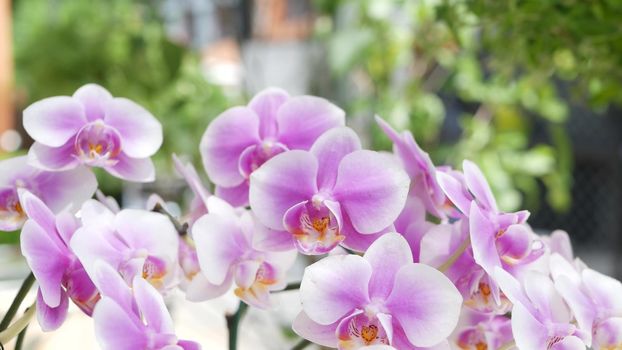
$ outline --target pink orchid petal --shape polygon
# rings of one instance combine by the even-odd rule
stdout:
[[[19,189],[18,192],[20,204],[23,210],[29,218],[33,220],[42,230],[48,234],[49,238],[53,240],[57,246],[63,246],[60,238],[56,233],[56,219],[53,213],[40,199],[27,190]]]
[[[104,120],[106,111],[106,105],[113,100],[113,96],[104,88],[96,84],[86,84],[78,89],[73,95],[73,98],[81,102],[83,106],[87,121]]]
[[[234,262],[242,256],[246,250],[245,241],[241,239],[242,233],[234,218],[211,213],[205,215],[195,222],[192,228],[192,232],[197,248],[197,255],[199,264],[208,281],[213,284],[218,285],[222,284],[227,278],[229,272]]]
[[[530,301],[532,306],[538,311],[538,315],[547,320],[551,320],[557,323],[568,323],[571,319],[571,315],[564,301],[559,294],[550,278],[546,275],[536,272],[528,272],[524,278],[523,284],[525,292]]]
[[[240,173],[238,167],[238,161],[243,150],[250,146],[260,142],[258,133],[259,125],[259,118],[253,110],[245,107],[235,107],[225,111],[210,123],[202,138],[200,146],[200,150],[206,172],[211,180],[216,184],[220,186],[232,187],[240,184],[245,179]]]
[[[123,261],[123,257],[119,253],[118,246],[118,241],[110,227],[95,225],[84,226],[77,230],[71,240],[70,245],[71,249],[79,259],[90,276],[94,276],[95,272],[95,264],[98,260],[102,260],[114,267],[115,269],[119,267]]]
[[[72,170],[48,173],[44,171],[35,177],[39,190],[40,198],[52,211],[57,213],[63,211],[76,212],[84,202],[91,198],[97,189],[97,180],[94,174],[87,167],[79,167]]]
[[[473,199],[471,195],[465,192],[466,191],[462,183],[452,176],[446,173],[439,171],[436,175],[437,180],[439,185],[442,189],[445,194],[449,199],[456,207],[457,209],[465,215],[468,215],[470,209],[471,203]]]
[[[468,188],[477,200],[479,204],[483,206],[487,210],[497,213],[498,211],[497,205],[493,194],[484,175],[476,164],[468,160],[464,160],[463,165],[464,176]]]
[[[60,304],[55,307],[51,307],[46,304],[44,299],[40,290],[38,290],[37,294],[36,311],[37,319],[41,328],[45,332],[49,332],[58,329],[64,322],[67,315],[69,304],[67,295],[63,290],[61,294]]]
[[[240,184],[236,186],[232,187],[227,187],[215,186],[215,195],[220,198],[228,202],[235,207],[243,207],[248,205],[249,201],[249,185],[248,181],[245,181]]]
[[[345,112],[335,105],[324,99],[312,96],[299,96],[291,98],[280,107],[277,114],[278,133],[279,132],[278,140],[292,149],[301,149],[308,150],[318,137],[326,131],[332,128],[345,125]]]
[[[602,349],[606,349],[608,348],[615,349],[616,346],[619,347],[622,345],[622,317],[613,317],[607,319],[599,324],[595,330],[594,339],[594,349],[598,349],[598,345]]]
[[[397,272],[392,292],[386,300],[386,306],[393,317],[402,327],[411,344],[418,346],[434,346],[449,336],[456,326],[459,318],[462,301],[462,297],[459,292],[449,279],[436,269],[422,264],[410,264],[404,266]]]
[[[574,282],[566,275],[561,275],[555,278],[555,286],[557,291],[563,298],[572,312],[580,329],[584,331],[587,337],[586,342],[590,343],[592,334],[593,324],[596,316],[597,310],[594,309],[594,306],[590,298],[583,293],[578,284]]]
[[[132,285],[136,303],[141,314],[149,327],[155,330],[156,332],[166,334],[173,334],[175,332],[172,319],[161,295],[150,283],[138,276],[134,278]]]
[[[369,284],[369,292],[370,298],[378,298],[385,299],[391,292],[397,272],[405,265],[412,264],[413,258],[408,244],[404,237],[396,233],[387,233],[375,241],[364,254],[364,258],[368,261],[372,268],[372,275]]]
[[[148,340],[148,334],[145,326],[134,316],[128,314],[129,310],[124,309],[110,298],[102,298],[98,303],[93,314],[93,318],[95,326],[95,334],[100,347],[104,350],[130,350],[143,349],[147,348]]]
[[[486,217],[485,217],[480,208],[475,202],[472,202],[469,215],[469,225],[471,244],[473,251],[473,256],[476,262],[490,275],[493,275],[495,267],[501,266],[501,263],[495,242],[495,237],[497,233],[494,224]]]
[[[348,255],[333,255],[325,258],[307,267],[301,283],[300,293],[304,312],[314,321],[322,325],[329,325],[335,322],[356,308],[365,304],[369,301],[368,286],[372,271],[368,262],[360,256]]]
[[[68,96],[58,96],[44,99],[34,103],[24,110],[23,115],[23,124],[26,131],[34,140],[50,147],[59,147],[66,143],[86,122],[84,113],[84,109],[80,102]]]
[[[585,350],[586,346],[584,342],[579,338],[575,336],[567,336],[559,342],[554,344],[550,349],[553,350]]]
[[[114,159],[118,162],[111,166],[106,167],[106,170],[111,174],[125,180],[135,182],[153,182],[155,179],[155,168],[151,158],[130,158],[127,154],[121,153]]]
[[[551,252],[560,254],[562,256],[568,261],[572,261],[574,258],[572,247],[569,236],[565,231],[559,230],[554,230],[550,236],[549,245]]]
[[[262,251],[283,251],[295,249],[293,236],[289,232],[280,230],[274,230],[264,226],[259,223],[256,223],[256,227],[252,239],[252,245],[254,249]]]
[[[182,350],[201,350],[201,346],[197,343],[193,341],[183,340],[179,340],[177,344]]]
[[[277,115],[279,109],[289,98],[289,94],[284,90],[277,88],[268,88],[255,95],[247,106],[256,113],[260,120],[259,127],[259,135],[262,139],[269,137],[274,137],[278,134]]]
[[[239,263],[235,266],[234,280],[237,286],[246,289],[250,287],[254,283],[259,269],[261,265],[261,262],[256,260],[246,260]]]
[[[75,138],[72,137],[64,144],[58,147],[50,147],[38,142],[34,143],[29,150],[28,155],[28,163],[37,168],[50,171],[59,171],[72,169],[78,166],[81,163],[75,155],[76,151],[75,144]]]
[[[405,204],[409,188],[410,181],[406,173],[387,156],[373,151],[359,150],[345,156],[339,166],[337,181],[333,190],[333,195],[350,218],[355,229],[361,233],[375,233],[391,225],[399,215]]]
[[[338,340],[336,334],[336,330],[338,322],[328,325],[322,325],[311,320],[302,310],[293,321],[292,328],[296,334],[316,344],[331,348],[336,348],[338,345]]]
[[[228,274],[222,284],[216,285],[209,282],[203,273],[197,273],[192,280],[186,289],[186,300],[193,302],[198,302],[213,299],[221,296],[227,293],[231,288],[233,280],[232,274]]]
[[[47,305],[51,307],[57,307],[61,301],[61,284],[64,274],[70,263],[69,254],[67,248],[59,245],[60,241],[59,237],[53,238],[54,232],[47,232],[40,226],[31,220],[25,223],[22,229],[21,238],[21,244],[22,254],[24,255],[40,286],[40,290]]]
[[[318,168],[318,162],[312,154],[304,151],[291,151],[280,154],[269,160],[251,175],[251,183],[249,197],[249,202],[258,220],[265,225],[276,230],[283,230],[283,218],[287,210],[294,205],[305,200],[309,200],[317,191],[316,179]]]
[[[210,193],[201,180],[193,164],[189,162],[184,164],[179,157],[175,154],[173,154],[172,157],[175,169],[184,179],[196,197],[200,199],[205,204],[207,200],[211,194]]]
[[[319,190],[331,190],[335,184],[338,172],[338,168],[342,159],[348,154],[361,149],[361,143],[359,137],[352,129],[345,127],[341,127],[331,129],[320,136],[311,147],[310,152],[318,159],[319,169],[317,182]]]
[[[115,98],[106,104],[106,116],[104,120],[106,124],[111,126],[117,130],[121,136],[121,143],[123,152],[131,158],[146,158],[154,155],[162,145],[163,137],[162,125],[151,113],[141,106],[131,100],[124,98]]]
[[[62,212],[56,216],[56,229],[59,235],[65,246],[69,246],[72,237],[75,232],[80,226],[78,219],[72,214],[68,212]]]
[[[512,259],[520,259],[527,256],[530,250],[531,244],[533,240],[529,229],[525,225],[515,224],[509,226],[501,236],[497,238],[496,243],[499,256],[506,256]]]
[[[383,313],[379,313],[375,315],[378,319],[384,331],[390,344],[393,342],[393,323],[392,316],[389,314]]]
[[[548,341],[547,327],[541,323],[521,304],[514,304],[512,312],[512,332],[518,349],[546,349],[547,339]]]
[[[622,283],[615,279],[590,269],[586,269],[582,271],[582,276],[583,284],[597,307],[607,311],[612,315],[622,315],[622,287]]]
[[[96,286],[102,296],[113,300],[125,310],[132,311],[137,315],[139,315],[138,310],[133,297],[132,290],[121,276],[117,270],[102,260],[95,261],[92,277],[93,282]]]

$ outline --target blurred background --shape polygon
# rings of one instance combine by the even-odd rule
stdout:
[[[231,105],[244,104],[253,94],[268,86],[279,86],[294,94],[314,94],[330,99],[347,111],[348,123],[362,134],[368,146],[387,150],[391,146],[372,120],[376,113],[398,128],[411,130],[422,147],[429,152],[437,165],[448,164],[458,167],[466,157],[482,166],[503,210],[526,208],[532,212],[531,225],[542,234],[558,228],[568,230],[578,255],[600,271],[622,278],[622,119],[620,107],[622,100],[622,1],[613,0],[498,1],[494,0],[6,0],[0,0],[0,158],[24,153],[31,143],[21,127],[21,111],[35,100],[54,95],[69,95],[84,83],[97,82],[116,95],[134,99],[151,111],[164,124],[165,144],[156,157],[159,180],[151,186],[126,185],[99,173],[102,191],[131,206],[153,190],[167,199],[179,200],[183,183],[173,174],[169,155],[174,152],[201,167],[197,144],[209,121]],[[24,275],[18,266],[17,234],[3,234],[0,276],[6,279]]]

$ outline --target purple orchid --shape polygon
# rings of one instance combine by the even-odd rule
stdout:
[[[521,283],[502,268],[496,267],[495,272],[495,279],[499,284],[502,290],[513,304],[512,315],[512,330],[516,344],[519,350],[545,349],[550,350],[585,350],[587,334],[579,329],[573,321],[573,315],[561,296],[557,291],[552,280],[546,275],[536,272],[527,273]]]
[[[462,298],[454,285],[440,272],[426,265],[413,263],[412,254],[405,239],[397,233],[387,233],[373,243],[363,257],[356,255],[335,255],[329,256],[307,267],[304,274],[300,290],[303,310],[294,322],[293,328],[301,336],[321,345],[342,349],[358,349],[365,346],[381,344],[390,345],[398,349],[412,349],[442,345],[458,323]]]
[[[36,141],[29,151],[29,163],[39,168],[52,171],[72,169],[82,164],[94,167],[102,167],[113,175],[126,180],[140,182],[147,182],[155,180],[155,171],[150,157],[155,154],[162,144],[162,128],[157,119],[141,106],[125,98],[115,98],[103,87],[93,84],[89,84],[80,88],[71,96],[57,96],[44,99],[31,105],[24,111],[23,122],[25,130]]]
[[[236,206],[248,205],[249,179],[251,174],[270,158],[285,151],[298,149],[307,150],[321,134],[328,130],[345,124],[345,112],[325,99],[311,96],[290,97],[285,91],[273,88],[262,91],[253,98],[245,108],[240,106],[228,109],[211,122],[202,138],[200,148],[206,172],[216,185],[215,194]]]
[[[372,151],[362,150],[358,136],[349,127],[331,129],[318,138],[309,151],[295,150],[278,155],[267,162],[251,175],[250,204],[255,214],[261,223],[274,230],[286,230],[293,235],[295,245],[303,254],[325,254],[340,243],[351,249],[363,251],[381,234],[388,231],[404,207],[410,182],[408,176],[390,156]]]
[[[118,270],[129,284],[135,276],[141,276],[151,283],[162,292],[167,292],[177,285],[179,271],[178,260],[179,240],[177,232],[168,218],[161,214],[142,210],[126,209],[115,214],[98,201],[90,200],[85,203],[81,210],[82,227],[77,230],[70,243],[72,249],[83,264],[87,272],[92,276],[94,265],[97,260],[102,260]]]
[[[464,182],[444,172],[438,172],[437,176],[440,185],[453,203],[468,219],[469,225],[469,237],[475,262],[480,265],[489,276],[494,276],[495,267],[501,267],[515,274],[519,268],[527,266],[539,258],[545,251],[543,242],[537,238],[525,223],[529,215],[528,211],[522,211],[514,213],[506,213],[500,212],[489,185],[480,169],[472,162],[465,160],[463,164],[464,174]],[[498,305],[500,301],[498,288],[495,283],[489,285]]]
[[[176,337],[172,319],[160,294],[149,282],[137,276],[133,278],[130,288],[114,268],[98,260],[94,268],[94,281],[100,290],[103,297],[98,303],[93,314],[96,337],[102,349],[107,350],[133,350],[137,349],[152,350],[198,350],[202,348],[195,342],[180,340]]]
[[[19,194],[23,209],[30,219],[24,224],[21,235],[21,246],[22,252],[39,284],[39,289],[37,297],[37,314],[39,323],[44,331],[56,330],[66,319],[69,298],[86,314],[91,315],[95,304],[99,299],[99,293],[89,278],[79,260],[70,250],[69,243],[79,225],[77,220],[71,213],[63,212],[55,216],[41,200],[26,190],[20,190]]]
[[[26,220],[26,216],[22,205],[19,200],[18,189],[24,189],[30,191],[41,199],[55,214],[64,210],[75,211],[79,209],[83,202],[90,198],[96,190],[97,182],[94,175],[90,172],[83,168],[60,172],[49,172],[34,168],[28,165],[26,156],[21,156],[0,161],[0,231],[11,231],[19,229]]]
[[[452,342],[456,344],[460,350],[471,350],[504,349],[507,344],[513,343],[513,337],[511,327],[511,321],[508,317],[486,313],[482,313],[466,308],[464,308],[457,328],[452,337]]]
[[[286,285],[285,274],[295,261],[296,253],[292,246],[289,251],[275,252],[259,251],[253,244],[253,237],[257,230],[258,223],[253,219],[250,211],[244,210],[236,210],[226,202],[216,197],[208,198],[209,213],[200,218],[194,225],[192,229],[192,234],[196,244],[199,264],[202,272],[206,279],[203,299],[211,299],[225,294],[235,282],[236,287],[234,293],[242,300],[251,305],[261,308],[267,308],[271,307],[270,292],[284,289]]]
[[[422,201],[427,212],[441,219],[445,219],[447,214],[444,212],[446,205],[446,196],[436,180],[436,169],[429,155],[421,149],[415,140],[411,132],[405,131],[400,134],[396,131],[384,120],[376,115],[376,121],[393,143],[393,151],[401,161],[402,165],[412,181],[409,196],[418,198]]]
[[[190,211],[187,222],[191,225],[199,218],[203,215],[207,213],[207,199],[212,195],[203,184],[197,172],[192,163],[187,163],[185,164],[173,153],[173,161],[175,168],[178,173],[185,181],[193,193],[194,197],[190,205]]]
[[[427,231],[421,240],[420,252],[420,262],[442,269],[446,276],[452,281],[464,298],[464,305],[471,309],[484,313],[503,314],[511,310],[511,304],[504,295],[500,293],[496,283],[475,261],[473,257],[473,252],[470,246],[464,243],[468,243],[469,229],[468,222],[464,219],[449,224],[443,224],[437,225]]]
[[[610,277],[606,276],[586,267],[581,263],[573,264],[560,255],[555,253],[550,257],[551,272],[557,289],[573,312],[579,327],[586,335],[586,344],[591,346],[595,349],[613,349],[622,348],[622,301],[620,297],[622,293],[622,283]]]

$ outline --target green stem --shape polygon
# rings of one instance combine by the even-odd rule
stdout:
[[[296,282],[294,283],[290,283],[282,290],[277,291],[273,291],[273,293],[283,292],[287,291],[296,290],[300,289],[301,282]]]
[[[293,347],[292,348],[291,350],[302,350],[304,349],[312,343],[309,340],[303,339]]]
[[[22,348],[25,337],[28,327],[28,326],[22,330],[19,334],[17,338],[15,346],[15,350],[21,350]]]
[[[23,282],[9,309],[0,323],[0,332],[6,330],[9,326],[12,320],[15,316],[21,304],[31,288],[34,283],[35,279],[32,271],[26,278]]]
[[[152,211],[155,212],[160,213],[168,217],[168,218],[173,224],[176,230],[180,236],[185,236],[188,232],[188,224],[186,223],[182,223],[165,208],[159,203],[157,203],[154,207]]]
[[[229,333],[229,350],[237,350],[237,345],[239,325],[241,321],[249,306],[243,302],[240,302],[240,306],[235,314],[226,316],[227,325]]]
[[[14,338],[26,328],[35,315],[36,311],[36,305],[34,302],[33,305],[27,309],[24,315],[13,323],[10,327],[0,333],[0,343],[5,344]]]
[[[463,242],[457,249],[444,263],[440,265],[437,269],[442,272],[446,272],[455,262],[458,259],[471,243],[470,237],[467,237]]]

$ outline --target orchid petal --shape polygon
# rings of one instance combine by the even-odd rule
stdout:
[[[300,292],[304,311],[313,321],[323,325],[331,325],[356,308],[369,302],[368,287],[372,272],[371,267],[367,261],[360,256],[346,255],[333,255],[325,258],[307,267],[301,283]]]
[[[155,170],[153,162],[150,158],[130,158],[127,154],[121,153],[114,159],[118,161],[114,165],[106,167],[106,170],[111,174],[125,180],[135,182],[153,182],[155,179]]]
[[[498,210],[497,205],[492,192],[484,175],[476,164],[468,160],[464,160],[463,165],[464,176],[467,186],[478,202],[485,209],[496,213]]]
[[[106,111],[106,105],[113,100],[113,96],[104,88],[96,84],[86,84],[73,93],[73,98],[81,102],[84,109],[85,116],[88,121],[94,121],[99,119],[104,120]]]
[[[99,344],[103,350],[127,350],[146,349],[148,342],[146,328],[143,324],[139,322],[136,316],[128,315],[129,310],[125,310],[111,299],[107,298],[103,298],[98,302],[93,314],[93,318],[95,326],[95,334]]]
[[[83,107],[79,101],[67,96],[58,96],[44,99],[34,103],[24,110],[23,115],[23,124],[26,131],[34,140],[50,147],[59,147],[66,143],[72,136],[76,134],[83,125],[86,124],[86,120]]]
[[[365,253],[364,258],[370,263],[372,270],[372,275],[369,284],[369,294],[372,299],[375,297],[385,299],[391,292],[397,272],[404,266],[413,262],[413,258],[408,244],[404,237],[396,233],[388,233],[377,239],[369,248]]]
[[[328,325],[322,325],[313,321],[302,310],[294,320],[292,326],[293,331],[303,338],[320,345],[331,348],[336,348],[338,345],[338,341],[335,333],[338,322]]]
[[[268,88],[256,94],[248,104],[248,107],[254,111],[259,118],[259,136],[262,138],[273,137],[277,135],[278,129],[277,121],[276,119],[279,108],[289,99],[289,94],[284,90],[277,88]]]
[[[123,152],[128,155],[128,157],[137,159],[150,157],[156,153],[161,146],[163,141],[163,135],[162,126],[158,120],[148,111],[144,108],[131,100],[124,98],[115,98],[106,105],[106,116],[104,120],[106,124],[115,128],[121,136]]]
[[[319,170],[317,183],[320,191],[323,189],[328,190],[332,189],[335,184],[338,172],[338,168],[342,159],[348,154],[361,149],[361,143],[359,137],[352,129],[345,127],[338,127],[330,130],[321,135],[312,146],[310,151],[318,160],[318,166]]]

